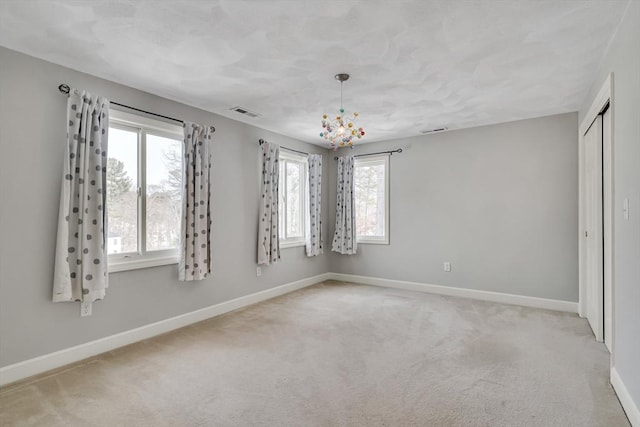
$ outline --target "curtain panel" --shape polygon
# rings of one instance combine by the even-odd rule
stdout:
[[[355,254],[357,250],[355,218],[354,191],[354,167],[355,159],[351,156],[338,158],[337,175],[336,219],[335,230],[332,246],[332,251],[348,255]]]
[[[183,181],[181,235],[179,258],[179,281],[186,281],[202,280],[212,272],[211,245],[212,203],[211,197],[212,177],[212,167],[210,146],[213,128],[190,122],[183,123],[184,137],[183,153],[184,157],[182,180]]]
[[[106,98],[93,96],[88,92],[71,89],[67,101],[67,138],[65,150],[60,199],[52,297],[53,302],[75,301],[92,302],[104,298],[108,284],[106,228],[106,174],[109,120],[109,102]]]
[[[322,200],[322,196],[321,192],[322,186],[322,155],[313,154],[309,154],[308,159],[308,194],[309,220],[306,224],[306,253],[309,257],[319,255],[323,253],[322,218],[322,212],[321,208]]]
[[[259,202],[259,211],[257,261],[259,265],[268,265],[272,263],[277,263],[280,258],[279,237],[278,205],[279,201],[278,196],[279,164],[279,146],[265,141],[261,146],[261,196]]]

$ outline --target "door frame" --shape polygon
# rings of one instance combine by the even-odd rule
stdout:
[[[615,304],[613,296],[615,292],[615,280],[613,264],[614,244],[614,202],[615,198],[614,189],[614,158],[613,154],[615,109],[613,97],[613,73],[609,73],[601,88],[595,97],[579,128],[579,231],[578,235],[579,253],[579,298],[578,309],[580,317],[585,317],[587,312],[586,265],[585,212],[585,180],[584,164],[585,160],[584,137],[592,123],[605,108],[608,103],[611,121],[609,129],[609,142],[608,146],[603,142],[603,161],[610,160],[607,168],[603,163],[603,172],[609,170],[608,181],[603,175],[603,212],[608,212],[608,221],[603,224],[603,231],[606,242],[603,249],[604,253],[603,265],[611,265],[610,271],[605,271],[604,281],[609,280],[611,291],[610,306],[604,308],[602,323],[604,327],[604,310],[610,310],[611,316],[611,327],[612,335],[610,340],[612,365],[615,345]],[[605,192],[604,184],[607,180],[609,184]],[[602,341],[602,337],[596,337],[597,341]],[[609,197],[604,196],[608,192]]]

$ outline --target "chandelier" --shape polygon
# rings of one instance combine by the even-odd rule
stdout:
[[[319,135],[324,139],[329,141],[334,151],[341,147],[348,147],[353,148],[354,139],[360,139],[364,137],[365,133],[364,128],[356,126],[355,121],[359,114],[355,111],[351,117],[346,117],[343,105],[343,92],[342,88],[343,82],[349,79],[349,74],[341,73],[334,76],[340,83],[340,90],[341,98],[339,114],[335,116],[335,119],[331,118],[326,114],[322,114],[322,126],[323,130]]]

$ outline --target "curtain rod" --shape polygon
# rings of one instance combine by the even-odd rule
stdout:
[[[309,154],[309,153],[297,150],[282,146],[280,146],[280,148],[286,150],[298,153],[304,155],[308,156]],[[263,139],[259,139],[259,144],[262,145],[262,144],[267,141]]]
[[[353,156],[355,158],[360,157],[373,156],[371,155],[387,154],[391,155],[394,153],[401,153],[404,151],[401,149],[402,148],[394,150],[386,151],[371,153],[364,154]],[[336,160],[338,159],[337,155],[335,158],[334,156],[334,160]]]
[[[134,107],[122,104],[114,101],[110,101],[110,104],[116,105],[122,107],[140,112],[154,116],[185,124],[183,120],[155,113]],[[70,86],[66,84],[61,84],[57,87],[61,93],[68,94],[70,93]],[[215,127],[210,125],[210,130],[215,133]]]

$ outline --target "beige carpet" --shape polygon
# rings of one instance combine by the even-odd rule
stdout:
[[[0,425],[5,426],[579,426],[629,426],[608,380],[609,357],[603,345],[595,342],[586,321],[570,314],[338,282],[327,282],[103,355],[57,373],[0,390]]]

